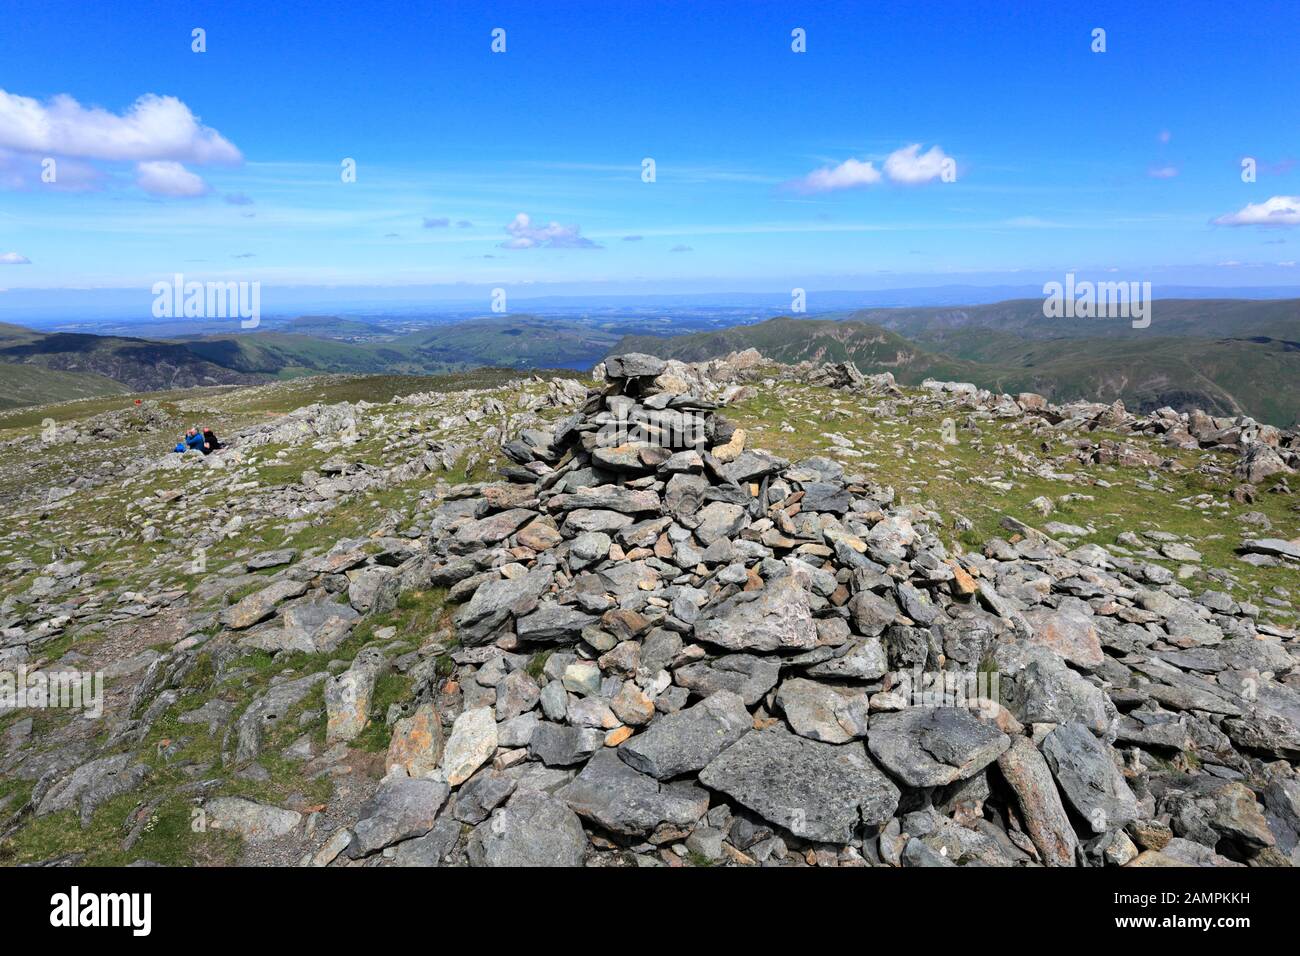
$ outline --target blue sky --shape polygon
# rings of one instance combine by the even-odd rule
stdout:
[[[1300,100],[1294,38],[1300,13],[1293,2],[1231,6],[1202,2],[1067,5],[1048,3],[504,3],[324,4],[275,11],[270,4],[63,3],[46,0],[0,20],[0,289],[142,287],[174,273],[287,285],[384,285],[695,289],[851,288],[1036,281],[1072,270],[1197,285],[1300,285]],[[41,159],[56,158],[57,182],[41,182]],[[1242,157],[1258,161],[1257,182],[1242,182]],[[356,159],[356,183],[339,181],[343,159]],[[206,53],[191,52],[193,28],[206,30]],[[506,53],[491,52],[493,28],[506,30]],[[806,30],[806,53],[791,51],[793,28]],[[1106,29],[1106,53],[1091,52],[1096,27]],[[655,160],[657,181],[642,182],[643,158]],[[952,159],[955,182],[935,174],[941,159]]]

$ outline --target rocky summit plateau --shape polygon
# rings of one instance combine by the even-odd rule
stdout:
[[[362,866],[1282,867],[1300,863],[1300,657],[1294,601],[1300,583],[1299,434],[1245,418],[1081,402],[1066,404],[935,380],[909,389],[846,364],[777,365],[751,349],[693,365],[637,352],[610,356],[587,376],[335,377],[74,403],[0,421],[0,670],[11,677],[0,719],[0,863]],[[169,448],[192,423],[214,426],[225,447],[208,456]],[[83,707],[52,706],[55,686],[83,691]],[[51,700],[31,696],[37,673]]]

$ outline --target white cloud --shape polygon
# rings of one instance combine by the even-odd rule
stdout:
[[[0,265],[17,265],[30,264],[30,259],[15,252],[9,252],[0,254]]]
[[[437,218],[423,217],[423,227],[427,229],[434,228],[445,228],[450,226],[450,219],[445,217]]]
[[[1224,215],[1211,221],[1215,224],[1233,226],[1259,225],[1264,226],[1293,226],[1300,225],[1300,196],[1274,196],[1261,203],[1249,203],[1237,212]]]
[[[202,196],[208,193],[209,188],[202,178],[188,170],[180,162],[162,161],[142,162],[137,165],[137,184],[140,188],[153,195],[188,198]]]
[[[175,97],[145,94],[121,115],[96,107],[84,107],[68,94],[57,95],[44,104],[33,98],[14,95],[0,88],[0,146],[25,153],[103,160],[140,162],[166,160],[176,162],[232,164],[242,163],[241,152],[213,128],[202,126],[187,105]]]
[[[884,174],[893,182],[905,184],[918,184],[940,178],[945,165],[950,159],[939,146],[933,146],[925,154],[920,154],[920,144],[913,144],[890,153],[883,165]]]
[[[1153,167],[1148,171],[1149,176],[1153,178],[1164,179],[1170,179],[1175,177],[1180,173],[1176,166],[1166,165],[1165,166]]]
[[[880,181],[882,174],[870,161],[861,161],[850,158],[836,166],[818,169],[790,184],[799,191],[808,192],[825,192],[874,184]]]
[[[544,226],[533,226],[530,215],[520,212],[505,229],[513,237],[500,245],[505,249],[525,249],[545,247],[552,248],[600,248],[596,243],[580,235],[580,227],[576,225],[565,226],[553,221]]]
[[[837,165],[823,167],[787,184],[797,191],[811,193],[825,192],[874,185],[886,178],[892,182],[905,185],[913,185],[928,182],[940,178],[951,159],[937,144],[922,154],[920,144],[913,144],[891,152],[878,170],[872,161],[850,158]]]

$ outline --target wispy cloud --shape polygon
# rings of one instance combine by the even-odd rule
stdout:
[[[158,196],[188,198],[203,196],[209,192],[209,188],[202,178],[188,170],[180,162],[164,161],[137,163],[137,185],[146,192]]]
[[[423,220],[423,228],[429,229],[438,228],[446,228],[450,226],[450,219],[445,217],[435,218],[425,217]]]
[[[1154,166],[1148,170],[1148,174],[1151,178],[1164,179],[1171,179],[1176,177],[1179,173],[1178,168],[1172,165]]]
[[[920,153],[920,144],[913,144],[890,153],[883,165],[884,173],[891,181],[902,184],[920,184],[940,178],[946,165],[952,159],[938,146],[932,146],[925,154]]]
[[[850,158],[835,166],[828,166],[815,170],[803,177],[788,184],[792,188],[800,192],[817,193],[873,185],[881,180],[882,174],[871,161],[862,161]]]
[[[502,248],[519,250],[537,248],[563,248],[567,249],[600,248],[598,244],[580,235],[580,227],[576,225],[563,225],[553,221],[543,226],[535,226],[527,213],[519,212],[505,230],[513,237],[501,244]]]
[[[1260,203],[1250,203],[1237,212],[1220,216],[1211,221],[1215,224],[1230,226],[1246,226],[1253,225],[1279,227],[1300,225],[1300,196],[1274,196]]]
[[[900,185],[916,185],[939,179],[952,160],[937,144],[922,154],[920,144],[910,144],[889,154],[878,169],[871,159],[860,160],[851,157],[836,165],[827,165],[786,184],[790,189],[805,193],[820,193],[874,185],[885,179]]]
[[[9,252],[0,254],[0,265],[21,265],[30,264],[30,260],[26,257],[15,252]]]

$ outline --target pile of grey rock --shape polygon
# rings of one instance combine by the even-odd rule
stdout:
[[[1239,457],[1233,473],[1240,481],[1254,485],[1278,474],[1289,475],[1300,469],[1300,430],[1263,424],[1248,416],[1213,416],[1201,410],[1179,411],[1166,406],[1141,415],[1128,411],[1122,401],[1107,403],[1081,401],[1053,404],[1040,394],[1026,392],[1012,396],[978,388],[973,384],[927,380],[922,386],[963,406],[987,410],[1004,417],[1033,417],[1041,420],[1046,428],[1068,435],[1098,431],[1157,437],[1162,443],[1178,449],[1226,451]],[[1161,466],[1164,459],[1125,441],[1106,438],[1090,444],[1080,444],[1080,459],[1088,463]]]
[[[262,487],[235,454],[223,473],[241,492],[220,516],[226,534],[243,522],[308,523],[338,503],[398,481],[428,480],[413,515],[378,514],[354,538],[250,553],[184,591],[112,592],[75,601],[94,582],[76,553],[42,568],[24,599],[0,605],[0,667],[14,670],[78,627],[174,627],[164,654],[145,644],[114,665],[105,733],[46,740],[30,718],[5,725],[0,774],[34,781],[25,806],[0,798],[0,839],[27,818],[75,809],[83,826],[110,800],[145,788],[156,760],[138,751],[174,706],[179,724],[220,736],[220,773],[257,782],[271,753],[335,782],[328,810],[290,799],[286,808],[224,794],[216,766],[192,765],[181,791],[201,807],[208,826],[243,835],[247,862],[353,865],[1280,866],[1300,862],[1300,650],[1295,631],[1224,591],[1191,589],[1159,560],[1197,561],[1183,541],[1160,532],[1122,533],[1112,548],[1067,543],[1069,535],[1007,519],[1007,534],[968,554],[945,542],[942,516],[825,457],[790,462],[761,449],[723,413],[757,388],[779,392],[778,372],[753,351],[692,365],[632,353],[607,359],[591,392],[558,379],[524,405],[476,394],[407,397],[378,412],[364,403],[313,407],[233,435],[240,456],[283,441],[312,444],[326,458],[295,483]],[[1150,432],[1157,418],[1213,447],[1272,448],[1288,469],[1294,464],[1290,434],[1178,413],[1135,418],[1118,406],[1052,406],[1039,396],[995,396],[961,383],[934,383],[932,400],[979,417],[1028,417],[1095,461],[1121,460],[1140,445],[1073,432]],[[417,637],[374,625],[354,658],[340,651],[363,624],[434,588],[445,589],[451,621]],[[311,673],[284,668],[242,708],[219,693],[194,707],[192,687],[238,685],[250,648],[283,662],[307,654]],[[828,364],[798,374],[905,406],[892,379]],[[438,475],[471,448],[508,458],[501,481],[450,485]],[[1300,557],[1295,541],[1257,536],[1243,541],[1244,558],[1294,567]],[[361,736],[383,721],[391,732],[381,780],[357,769]],[[384,430],[383,467],[348,458],[350,426]],[[188,484],[137,505],[148,521],[204,487],[205,468]],[[408,689],[400,701],[380,704],[383,681],[397,671]],[[132,815],[130,844],[153,804]],[[195,610],[226,594],[220,611]]]
[[[1026,527],[971,554],[952,554],[937,534],[939,515],[894,503],[892,492],[824,457],[790,462],[754,448],[692,381],[697,368],[631,353],[606,360],[603,385],[551,430],[530,429],[508,444],[508,482],[466,487],[437,508],[417,576],[457,601],[452,674],[423,683],[414,713],[395,727],[386,780],[361,812],[341,859],[419,864],[1044,865],[1289,865],[1300,860],[1300,675],[1295,634],[1257,623],[1260,609],[1218,592],[1191,593],[1165,568],[1087,545],[1070,549]],[[326,684],[326,700],[355,700]]]

